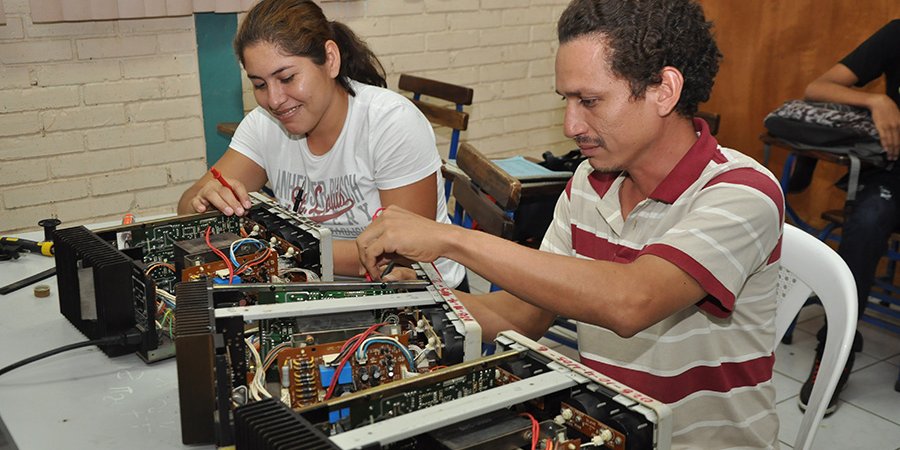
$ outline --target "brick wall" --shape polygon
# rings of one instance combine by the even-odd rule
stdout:
[[[194,26],[192,17],[50,24],[32,24],[27,0],[2,0],[5,9],[7,25],[0,25],[0,234],[37,229],[37,220],[56,215],[67,225],[113,220],[130,211],[140,217],[172,212],[181,193],[206,170]],[[329,18],[345,22],[369,43],[388,71],[389,87],[395,88],[400,73],[409,73],[473,87],[475,93],[469,128],[462,136],[490,156],[537,155],[548,149],[558,153],[573,146],[562,134],[562,105],[554,91],[555,21],[568,0],[353,0],[321,4]],[[244,77],[244,102],[248,110],[255,105],[249,84]],[[437,129],[439,147],[446,152],[450,131]]]
[[[388,86],[396,90],[399,73],[409,73],[474,88],[473,105],[465,109],[471,114],[468,130],[461,136],[486,154],[497,157],[519,154],[538,156],[547,149],[558,153],[575,147],[562,133],[563,105],[554,88],[554,61],[556,46],[556,21],[569,0],[371,0],[322,4],[327,16],[333,20],[343,21],[364,38],[382,62],[388,74]],[[449,141],[449,130],[437,129],[439,147],[445,154]],[[244,104],[254,104],[248,89]]]

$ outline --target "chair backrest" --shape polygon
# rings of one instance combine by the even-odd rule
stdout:
[[[463,105],[472,105],[473,95],[473,89],[440,81],[405,74],[401,74],[398,84],[400,90],[411,92],[413,96],[412,101],[422,112],[431,123],[448,127],[452,129],[449,159],[455,159],[459,140],[459,132],[467,129],[469,114],[463,111]],[[453,109],[430,102],[421,99],[422,95],[439,99],[455,104]]]
[[[852,274],[843,259],[828,245],[796,227],[785,223],[782,243],[781,264],[777,289],[778,301],[776,316],[776,343],[779,343],[800,309],[805,303],[811,293],[816,293],[824,309],[828,326],[825,348],[819,371],[793,449],[808,449],[812,447],[816,431],[838,382],[840,376],[851,350],[855,333],[858,313],[856,286]]]
[[[507,173],[471,145],[465,142],[460,145],[456,165],[465,176],[456,178],[452,190],[456,204],[455,223],[471,228],[473,220],[482,231],[507,239],[513,239],[514,227],[513,214],[519,204],[522,186],[521,182]]]
[[[457,206],[452,220],[455,224],[471,227],[469,219],[474,219],[483,231],[532,247],[538,246],[551,222],[555,205],[567,184],[570,174],[558,175],[523,175],[521,179],[485,156],[468,143],[463,143],[460,147],[455,167],[466,180],[462,186],[452,188]]]

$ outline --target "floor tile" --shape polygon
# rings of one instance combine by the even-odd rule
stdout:
[[[857,328],[859,332],[863,335],[864,343],[862,352],[875,358],[881,360],[900,354],[900,336],[887,331],[880,327],[864,322],[860,322]]]
[[[797,322],[804,322],[811,319],[815,319],[824,316],[824,308],[820,305],[816,304],[803,307],[799,312]]]
[[[841,402],[836,412],[819,423],[812,449],[838,448],[877,450],[895,450],[900,442],[900,426],[847,403]],[[781,424],[779,439],[791,445],[796,438],[802,418],[802,413],[795,402],[785,401],[776,406]]]
[[[897,367],[884,362],[880,362],[862,370],[853,372],[846,387],[840,396],[841,400],[893,422],[900,426],[900,393],[893,390],[897,375]]]
[[[817,342],[813,335],[800,329],[795,329],[792,344],[779,344],[776,348],[776,359],[774,369],[775,371],[802,383],[808,375],[814,359]]]
[[[864,339],[864,346],[863,351],[856,354],[853,371],[859,370],[898,353],[887,350],[890,346],[900,346],[900,339],[894,339],[891,334],[880,328],[860,321],[858,328]],[[796,345],[800,342],[814,352],[817,342],[816,335],[824,322],[823,316],[816,316],[799,323],[794,331],[794,339],[791,345]],[[802,376],[806,377],[814,357],[814,353],[810,356],[806,371]]]
[[[857,326],[857,330],[863,335],[864,341],[863,353],[873,356],[876,360],[881,360],[895,355],[900,354],[900,336],[875,325],[860,321]],[[800,329],[813,334],[817,333],[824,322],[824,312],[820,305],[811,305],[801,309],[801,311],[796,329]]]
[[[811,305],[801,309],[801,316],[802,320],[798,318],[796,329],[802,330],[814,335],[818,332],[824,322],[825,315],[823,309],[818,305]],[[812,310],[807,313],[807,310]]]
[[[776,403],[779,403],[783,401],[792,401],[796,402],[796,398],[803,383],[776,372],[773,376],[773,381],[776,391]]]

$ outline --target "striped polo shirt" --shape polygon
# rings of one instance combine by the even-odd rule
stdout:
[[[719,145],[703,120],[693,120],[699,139],[652,194],[623,219],[618,194],[626,174],[595,172],[586,160],[579,166],[556,206],[554,219],[541,246],[542,250],[581,258],[628,263],[647,253],[670,261],[694,278],[708,294],[703,300],[626,339],[606,329],[584,323],[578,323],[579,352],[583,363],[625,384],[670,405],[673,411],[673,448],[762,448],[777,446],[778,418],[774,408],[775,394],[772,378],[774,359],[774,319],[784,203],[779,184],[769,171],[748,156]]]

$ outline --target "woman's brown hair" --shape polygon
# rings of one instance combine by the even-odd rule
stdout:
[[[349,78],[367,84],[383,87],[387,86],[383,67],[375,55],[355,33],[342,23],[327,20],[321,8],[311,0],[262,0],[251,9],[241,24],[234,40],[234,49],[240,61],[244,64],[243,52],[245,48],[259,42],[271,43],[287,54],[309,58],[318,65],[325,64],[325,43],[329,40],[336,42],[341,54],[341,64],[337,82],[352,95],[356,95],[349,83]]]

